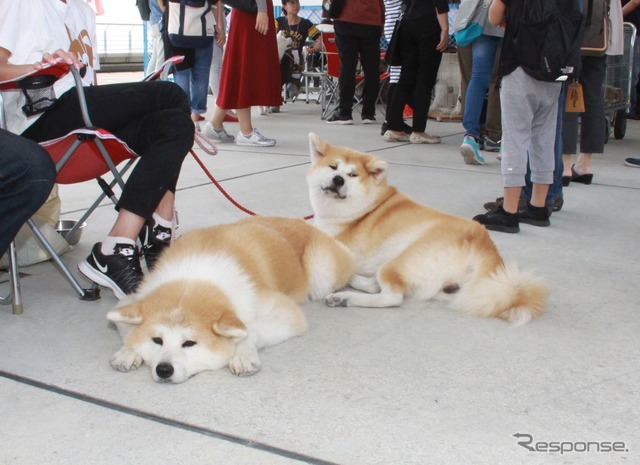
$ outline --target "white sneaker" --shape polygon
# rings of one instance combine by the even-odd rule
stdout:
[[[241,132],[239,132],[236,138],[236,145],[246,146],[263,147],[268,147],[275,146],[277,142],[275,139],[271,139],[267,138],[260,133],[255,127],[250,135],[246,136]]]
[[[231,135],[228,134],[224,128],[217,129],[213,127],[209,121],[201,132],[207,137],[215,141],[222,143],[231,143],[235,142],[235,138]]]

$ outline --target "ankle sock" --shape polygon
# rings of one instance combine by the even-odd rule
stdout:
[[[107,236],[101,245],[101,253],[104,255],[113,255],[115,248],[117,244],[128,244],[135,248],[135,241],[131,239],[125,237],[113,236]]]

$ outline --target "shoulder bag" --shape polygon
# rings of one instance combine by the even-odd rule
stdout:
[[[386,63],[390,66],[401,66],[402,56],[401,58],[400,32],[402,21],[403,14],[401,13],[395,23],[394,28],[385,53],[385,59]]]
[[[488,16],[488,11],[491,1],[489,0],[463,0],[456,15],[453,27],[453,34],[457,45],[464,46],[471,44],[477,38],[482,34],[483,28]]]
[[[242,11],[248,13],[257,13],[257,5],[255,0],[222,0],[223,3],[228,6]]]
[[[169,40],[173,46],[181,48],[204,48],[208,47],[213,43],[215,19],[211,10],[211,3],[207,0],[169,0],[168,5],[168,26],[167,28]]]
[[[584,7],[584,30],[582,43],[580,48],[582,56],[603,56],[606,52],[609,45],[611,29],[611,24],[609,16],[610,4],[610,0],[585,0]]]
[[[322,0],[322,17],[326,18],[335,19],[339,17],[345,4],[346,0]]]

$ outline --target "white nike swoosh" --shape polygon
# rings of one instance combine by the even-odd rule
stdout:
[[[101,266],[94,253],[92,251],[92,255],[94,262],[99,270],[100,271],[106,274],[108,270],[108,266]]]

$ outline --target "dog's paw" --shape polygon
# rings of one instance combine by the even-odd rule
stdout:
[[[136,352],[129,348],[125,346],[123,346],[114,354],[110,361],[111,367],[116,370],[122,372],[127,372],[138,369],[142,365],[143,359]]]
[[[342,293],[334,293],[326,296],[325,299],[325,304],[330,307],[348,307],[348,298]]]
[[[229,368],[232,374],[239,376],[249,376],[253,375],[258,372],[261,368],[261,361],[257,356],[253,357],[241,356],[236,354],[229,362]]]

